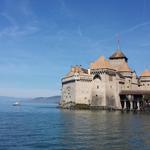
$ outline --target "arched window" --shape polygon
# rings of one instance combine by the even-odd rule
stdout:
[[[101,81],[101,79],[100,75],[96,74],[93,79],[93,80],[98,79],[100,79]]]

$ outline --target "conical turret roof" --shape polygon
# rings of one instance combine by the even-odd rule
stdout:
[[[141,75],[141,77],[150,77],[150,70],[145,70]]]
[[[116,50],[115,53],[114,53],[108,58],[111,59],[117,59],[124,58],[127,62],[128,59],[122,51],[118,50]]]

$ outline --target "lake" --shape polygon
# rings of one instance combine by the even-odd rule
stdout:
[[[13,101],[0,101],[0,150],[150,150],[150,113],[122,113],[118,111],[111,112],[107,111],[82,111],[78,110],[74,111],[58,109],[56,103],[46,103],[23,101],[19,107],[12,106]]]

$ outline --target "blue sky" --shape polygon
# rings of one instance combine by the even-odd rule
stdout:
[[[81,65],[85,67],[89,66],[90,62],[96,59],[101,55],[103,55],[107,58],[114,52],[117,47],[116,40],[116,35],[119,34],[120,40],[120,45],[121,49],[129,59],[129,64],[134,71],[135,69],[138,75],[146,68],[150,69],[149,57],[150,55],[150,0],[71,0],[2,0],[0,2],[0,95],[23,97],[50,96],[60,94],[61,84],[61,79],[68,71],[71,65]]]

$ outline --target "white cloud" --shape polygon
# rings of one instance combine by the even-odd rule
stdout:
[[[64,16],[65,14],[65,16],[70,18],[73,17],[71,12],[68,6],[64,0],[59,0],[60,5],[60,9]]]
[[[0,36],[1,38],[5,37],[9,37],[11,38],[24,36],[32,34],[38,31],[39,31],[39,27],[38,22],[36,16],[33,12],[31,8],[30,1],[18,1],[14,0],[13,3],[5,3],[4,8],[0,15],[4,18],[3,19],[7,21],[7,26],[4,26],[3,29],[0,30]],[[15,6],[15,11],[14,8],[14,4]]]
[[[78,28],[78,33],[81,38],[83,35],[83,33],[80,26]]]
[[[137,24],[121,32],[122,33],[127,33],[132,32],[142,27],[144,27],[150,25],[150,20],[149,22],[145,22]]]

